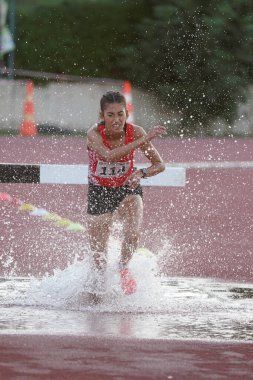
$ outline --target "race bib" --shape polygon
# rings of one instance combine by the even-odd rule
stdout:
[[[126,173],[129,169],[131,164],[131,161],[123,162],[109,163],[102,161],[98,161],[96,169],[95,175],[102,178],[117,178],[122,176],[126,174]]]

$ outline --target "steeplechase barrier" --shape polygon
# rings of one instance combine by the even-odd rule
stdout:
[[[24,164],[0,163],[0,183],[29,183],[52,184],[81,185],[88,184],[88,165],[70,165]],[[184,187],[186,182],[186,168],[180,167],[166,166],[165,171],[156,176],[147,178],[147,179],[141,181],[143,186],[167,186]],[[147,166],[142,164],[135,165],[138,168]]]

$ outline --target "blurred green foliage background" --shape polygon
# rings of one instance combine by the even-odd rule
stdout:
[[[234,119],[237,105],[247,97],[247,90],[253,79],[253,0],[245,0],[174,0],[74,0],[70,1],[52,0],[17,0],[17,32],[16,68],[71,74],[83,76],[129,79],[136,85],[157,95],[163,106],[171,109],[181,115],[186,130],[191,131],[206,128],[214,119],[219,118],[229,123]]]

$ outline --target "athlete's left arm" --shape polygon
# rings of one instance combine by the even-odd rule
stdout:
[[[140,148],[139,148],[148,159],[151,163],[151,167],[150,165],[146,170],[145,177],[150,177],[160,173],[161,172],[165,170],[165,165],[159,153],[152,143],[151,142],[147,142],[140,146]],[[145,130],[143,128],[135,126],[134,130],[134,134],[135,138],[140,138],[140,136],[142,136],[146,134]],[[143,173],[141,172],[142,177],[143,177]]]
[[[136,188],[139,184],[142,177],[143,178],[150,177],[156,175],[165,170],[165,165],[160,155],[156,149],[151,142],[147,142],[142,144],[139,148],[141,150],[151,163],[151,166],[142,170],[140,169],[131,174],[126,181],[125,184],[132,188]],[[142,127],[134,126],[134,139],[138,139],[146,135],[145,131]]]

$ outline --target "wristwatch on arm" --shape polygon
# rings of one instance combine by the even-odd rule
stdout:
[[[138,170],[141,172],[142,176],[143,179],[147,178],[148,173],[146,168],[142,168]]]

